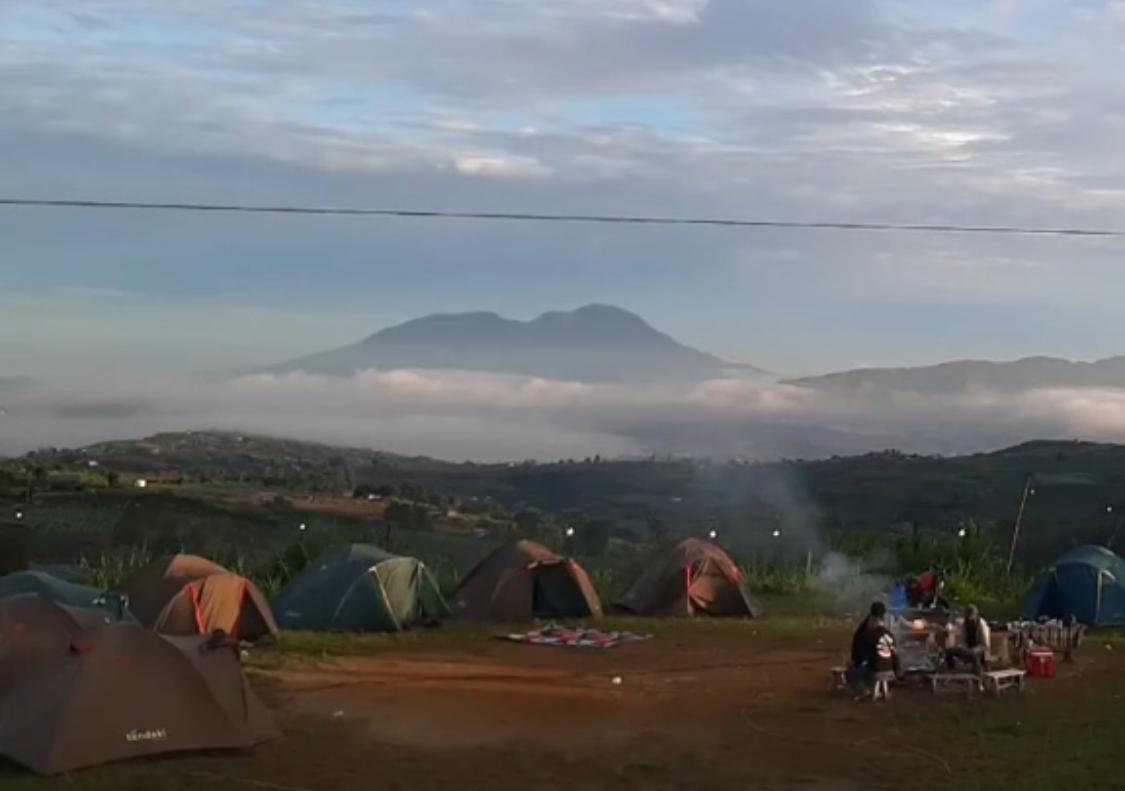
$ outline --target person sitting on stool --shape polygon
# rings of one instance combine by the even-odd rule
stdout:
[[[967,608],[956,632],[959,636],[958,644],[946,647],[945,654],[947,669],[953,671],[956,660],[971,664],[974,674],[980,675],[988,669],[988,658],[991,636],[988,624],[980,615],[978,608],[971,603]]]
[[[851,651],[851,663],[850,680],[853,686],[871,686],[878,674],[893,672],[896,677],[900,676],[901,668],[893,637],[885,625],[886,606],[877,600],[871,606],[869,614],[859,625],[853,636]]]

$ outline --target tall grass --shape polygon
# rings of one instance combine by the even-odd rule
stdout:
[[[153,559],[145,545],[120,552],[102,552],[91,560],[84,557],[80,559],[79,566],[84,576],[91,586],[107,591],[120,589],[130,577],[150,563]]]
[[[811,588],[813,579],[805,564],[795,564],[782,561],[757,559],[739,568],[752,591],[785,595],[793,595],[808,592]]]
[[[954,533],[928,533],[899,538],[895,547],[899,570],[905,573],[915,573],[930,568],[940,568],[945,570],[949,595],[956,600],[994,603],[1015,601],[1029,585],[1031,577],[1018,567],[1009,570],[1002,548],[997,545],[989,528],[972,520],[965,520]]]

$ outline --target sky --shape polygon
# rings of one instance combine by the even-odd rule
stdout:
[[[0,197],[206,202],[791,220],[1113,227],[1125,216],[1125,3],[1118,0],[453,0],[249,0],[215,3],[157,0],[0,0]],[[860,366],[923,364],[964,357],[1007,359],[1039,353],[1089,360],[1125,352],[1123,240],[995,236],[202,214],[0,207],[0,377],[146,378],[237,372],[351,342],[385,326],[431,312],[491,310],[516,319],[595,302],[624,306],[685,343],[785,375],[814,374]]]
[[[834,0],[488,0],[188,2],[177,0],[0,0],[0,193],[24,197],[276,203],[432,209],[610,213],[843,221],[1114,226],[1124,210],[1125,2]],[[190,215],[0,208],[0,372],[16,376],[125,364],[216,372],[283,359],[356,339],[389,324],[434,311],[493,310],[518,319],[590,302],[619,303],[690,345],[790,375],[965,357],[1009,358],[1040,353],[1088,359],[1122,352],[1120,241],[697,228],[518,225],[488,222]]]

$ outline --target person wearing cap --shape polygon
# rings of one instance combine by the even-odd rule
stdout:
[[[953,670],[957,661],[971,665],[974,673],[979,675],[988,669],[988,659],[991,636],[988,624],[980,615],[978,608],[971,603],[965,608],[964,616],[956,626],[954,633],[957,637],[957,642],[945,650],[946,669]]]

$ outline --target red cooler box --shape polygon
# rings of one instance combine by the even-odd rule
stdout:
[[[1043,646],[1034,646],[1028,649],[1026,659],[1026,667],[1029,677],[1050,678],[1054,676],[1055,666],[1054,652],[1051,648]]]

